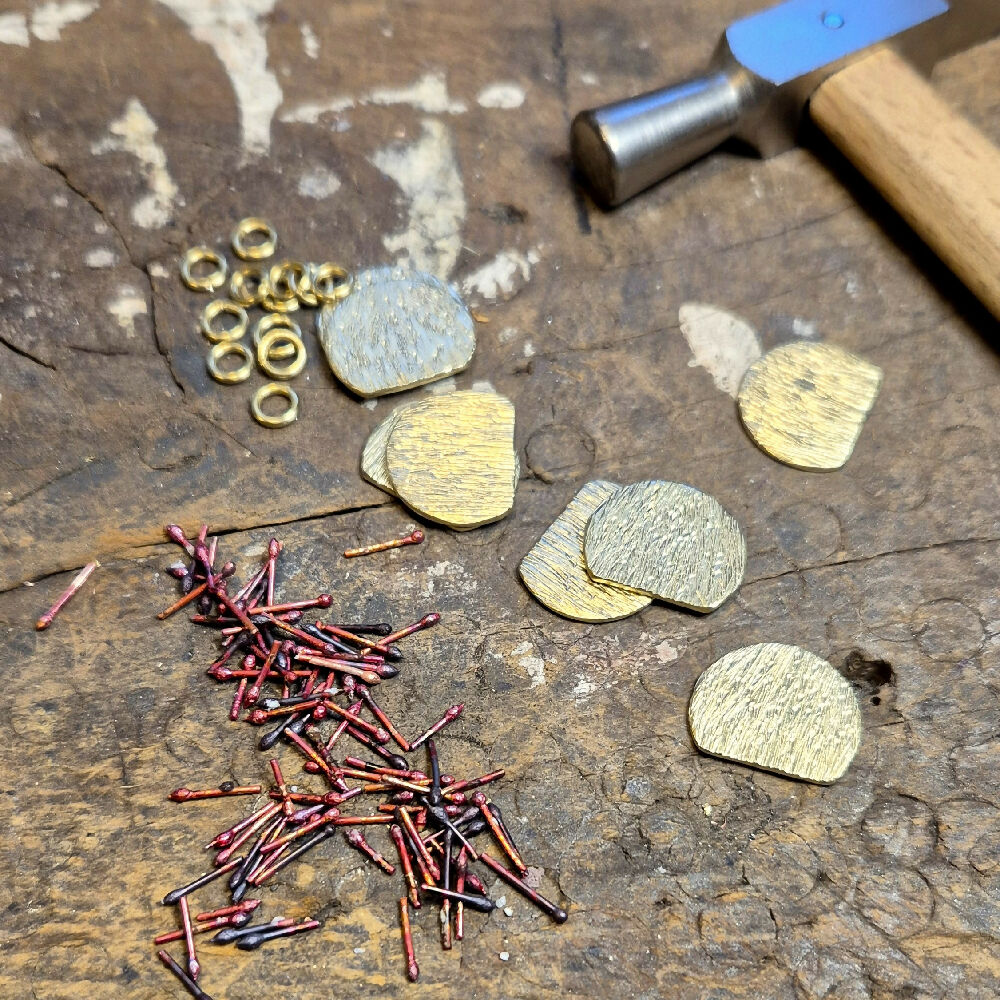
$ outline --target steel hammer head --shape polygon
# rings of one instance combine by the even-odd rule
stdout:
[[[573,159],[598,200],[613,207],[734,136],[768,157],[794,145],[810,96],[826,78],[879,46],[889,45],[926,73],[939,59],[1000,34],[1000,0],[786,0],[781,4],[735,22],[726,31],[704,76],[576,115],[571,127]]]

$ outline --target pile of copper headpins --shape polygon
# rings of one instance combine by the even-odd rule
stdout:
[[[499,810],[480,789],[504,776],[502,769],[463,781],[441,772],[433,736],[460,716],[463,705],[454,705],[417,737],[408,741],[375,700],[371,688],[397,675],[402,654],[395,643],[439,621],[437,613],[396,631],[387,624],[335,624],[303,621],[306,610],[331,608],[332,598],[327,593],[310,600],[277,602],[275,595],[276,567],[283,546],[272,538],[264,564],[230,597],[228,590],[235,568],[231,562],[216,568],[216,538],[209,541],[206,527],[191,541],[177,525],[169,525],[166,535],[185,548],[191,562],[172,565],[167,571],[181,581],[183,597],[158,617],[164,618],[186,606],[196,605],[191,621],[219,632],[224,650],[206,671],[217,681],[237,684],[228,717],[268,728],[258,743],[263,751],[283,743],[296,749],[306,772],[326,779],[325,791],[305,791],[288,782],[277,759],[270,759],[273,785],[223,783],[216,789],[176,789],[168,796],[176,803],[237,796],[264,796],[255,809],[216,834],[205,847],[216,852],[211,870],[164,896],[163,904],[177,906],[180,927],[155,939],[157,944],[184,939],[187,948],[186,969],[163,950],[158,956],[197,1000],[211,1000],[198,983],[201,967],[195,949],[195,935],[215,931],[212,941],[251,950],[270,940],[320,927],[318,920],[249,922],[261,901],[245,897],[344,827],[344,841],[389,876],[401,875],[404,881],[399,913],[407,974],[412,981],[418,977],[409,914],[432,902],[439,911],[442,948],[464,937],[464,910],[491,912],[496,905],[470,865],[477,861],[560,923],[568,914],[524,881],[529,873]],[[191,917],[188,895],[212,883],[227,887],[228,902]],[[334,747],[345,736],[381,760],[376,763],[351,754],[335,760]],[[370,844],[360,829],[385,826],[391,843],[383,853]],[[509,868],[473,842],[481,834],[494,838]],[[430,773],[416,769],[402,756],[426,746]],[[382,800],[368,811],[346,803],[374,794]],[[329,733],[320,732],[323,721],[335,724]],[[384,855],[396,854],[398,867]]]

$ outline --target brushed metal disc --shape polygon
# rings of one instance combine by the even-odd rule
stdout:
[[[851,455],[866,418],[877,397],[882,377],[881,369],[834,345],[810,342],[795,342],[778,347],[751,365],[744,377],[738,396],[740,415],[745,426],[756,444],[774,458],[793,467],[813,471],[826,471],[841,468]]]
[[[400,406],[382,421],[370,434],[363,448],[360,465],[363,478],[392,496],[397,497],[388,469],[386,458],[386,448],[389,437],[395,427],[398,415],[403,410],[415,404],[411,402]],[[521,472],[519,458],[515,452],[513,485],[515,490],[519,481]]]
[[[513,442],[515,414],[513,404],[500,394],[473,391],[458,391],[421,401],[401,411],[386,445],[386,465],[397,496],[420,515],[461,531],[502,519],[512,508],[518,468]]]
[[[386,462],[386,447],[392,431],[395,427],[398,415],[401,411],[415,404],[411,403],[399,407],[386,417],[370,434],[363,448],[360,465],[363,478],[394,497],[397,495],[390,476]]]
[[[317,323],[318,335],[333,373],[351,390],[362,397],[374,397],[421,385],[460,372],[470,363],[475,347],[474,320],[456,292],[432,275],[399,267],[378,267],[357,273],[351,293],[341,302],[323,307]]]
[[[854,758],[861,741],[862,723],[856,696],[847,680],[824,660],[803,648],[777,643],[764,643],[734,650],[718,660],[698,678],[689,704],[688,719],[696,746],[705,753],[811,782],[829,784],[843,775]]]
[[[616,586],[595,582],[587,573],[583,552],[584,533],[589,517],[608,499],[619,491],[619,485],[604,481],[594,481],[585,485],[521,561],[519,569],[523,581],[531,593],[545,606],[564,617],[585,622],[606,622],[626,617],[643,609],[651,603],[651,598]]]
[[[739,524],[713,497],[685,484],[662,481],[645,481],[621,488],[595,512],[585,528],[584,551],[588,574],[600,582],[626,587],[674,604],[706,613],[718,607],[740,586],[746,566],[746,544]]]

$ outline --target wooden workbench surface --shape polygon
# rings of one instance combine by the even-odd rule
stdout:
[[[341,614],[405,622],[437,609],[443,624],[410,641],[411,657],[383,700],[415,732],[457,700],[467,712],[439,743],[448,770],[509,769],[496,794],[544,889],[571,911],[559,928],[507,890],[514,915],[470,916],[468,940],[450,955],[438,948],[433,914],[422,913],[416,934],[421,984],[407,985],[394,913],[399,886],[331,844],[267,892],[267,915],[321,916],[322,931],[251,954],[205,951],[203,985],[216,999],[354,997],[988,998],[1000,992],[1000,711],[1000,560],[997,326],[838,157],[820,141],[767,162],[720,153],[611,215],[597,211],[569,180],[565,137],[572,112],[700,68],[727,20],[755,9],[755,0],[512,3],[267,0],[104,0],[82,3],[10,2],[0,17],[0,616],[5,632],[0,861],[0,995],[13,999],[179,996],[148,942],[174,919],[156,900],[203,868],[200,848],[233,808],[166,803],[169,788],[265,777],[252,729],[223,721],[230,694],[203,676],[213,642],[182,620],[154,621],[175,593],[160,526],[209,522],[244,574],[276,532],[286,543],[285,594],[332,592]],[[343,547],[404,532],[411,516],[358,476],[360,446],[396,400],[367,407],[337,386],[310,334],[300,421],[284,431],[263,431],[248,416],[248,387],[220,387],[207,376],[196,315],[206,300],[180,285],[176,258],[194,242],[222,246],[236,219],[255,213],[272,220],[289,255],[365,266],[404,259],[449,278],[488,319],[460,388],[487,381],[515,402],[523,476],[510,517],[467,535],[430,527],[423,546],[347,565]],[[750,556],[738,597],[707,618],[656,605],[631,620],[594,628],[560,620],[534,602],[516,578],[519,558],[590,478],[683,480],[711,493],[744,524]],[[866,733],[852,770],[833,788],[810,787],[695,754],[684,717],[695,677],[723,652],[761,640],[801,643],[857,682]],[[738,356],[694,354],[677,320],[684,302],[706,302],[746,317],[765,348],[806,334],[845,346],[884,368],[884,386],[850,463],[838,473],[814,476],[776,465],[744,436],[729,392]],[[996,42],[950,60],[934,76],[942,92],[995,140],[1000,140],[1000,48]],[[90,558],[103,565],[48,633],[35,634],[33,620]]]

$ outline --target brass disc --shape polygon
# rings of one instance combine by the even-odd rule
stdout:
[[[361,472],[364,479],[393,496],[397,495],[390,476],[386,461],[386,448],[390,435],[395,427],[398,416],[403,410],[415,404],[410,403],[398,408],[386,417],[370,434],[363,448],[361,459]]]
[[[695,744],[702,752],[777,773],[825,785],[844,775],[859,747],[863,728],[857,700],[849,682],[825,660],[799,647],[776,643],[764,643],[735,650],[719,659],[698,678],[689,704],[688,717]]]
[[[606,622],[628,617],[651,604],[651,598],[633,591],[593,581],[587,574],[583,551],[584,534],[589,517],[608,499],[619,491],[620,487],[610,482],[593,481],[583,487],[522,560],[519,567],[521,578],[534,597],[551,610],[567,618],[587,622]]]
[[[461,391],[428,398],[400,411],[386,447],[386,464],[396,495],[421,516],[463,531],[501,519],[512,507],[516,485],[517,463],[513,443],[515,413],[510,401],[496,393]]]
[[[738,396],[739,410],[744,425],[758,447],[779,461],[803,470],[824,471],[840,468],[849,458],[868,414],[878,394],[882,376],[879,368],[834,345],[801,341],[779,346],[751,365],[743,379]]]
[[[600,582],[626,587],[677,605],[706,613],[718,607],[740,586],[745,569],[747,548],[739,524],[713,497],[685,484],[661,481],[647,481],[623,487],[594,513],[585,530],[584,552],[588,573]]]
[[[432,275],[397,267],[380,267],[359,272],[354,279],[349,295],[337,304],[323,307],[317,325],[318,335],[333,373],[352,391],[363,397],[374,397],[421,385],[460,372],[470,363],[475,347],[474,321],[457,294]]]

